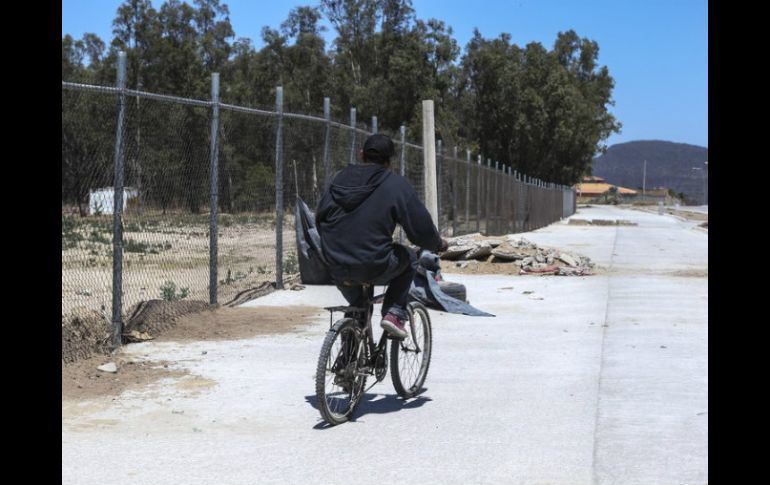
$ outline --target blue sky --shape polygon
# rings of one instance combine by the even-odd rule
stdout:
[[[580,36],[597,41],[600,47],[599,63],[607,66],[616,83],[614,94],[615,105],[609,109],[623,124],[623,133],[610,137],[608,145],[629,141],[655,139],[708,146],[708,5],[706,0],[614,0],[483,0],[413,0],[413,6],[420,19],[438,18],[453,28],[455,38],[463,49],[476,27],[486,39],[507,31],[518,46],[537,41],[550,49],[558,32],[573,29]],[[259,48],[261,28],[266,25],[277,28],[294,6],[317,5],[316,0],[224,0],[230,10],[231,21],[237,37],[249,37]],[[112,37],[111,24],[121,0],[62,0],[62,33],[78,38],[85,32],[94,32],[108,44]],[[331,27],[325,34],[329,42],[335,36]],[[163,2],[154,0],[152,4],[157,8]]]

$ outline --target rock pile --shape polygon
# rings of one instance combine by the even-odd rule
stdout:
[[[553,248],[541,247],[523,238],[511,235],[487,238],[478,233],[448,239],[449,247],[447,251],[441,255],[441,259],[457,261],[457,267],[465,267],[475,261],[485,261],[491,263],[513,264],[520,268],[520,274],[552,274],[568,276],[580,276],[590,274],[590,270],[596,265],[588,258],[583,256]]]

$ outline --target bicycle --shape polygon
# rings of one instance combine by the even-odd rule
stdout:
[[[387,341],[392,339],[390,358],[391,376],[394,387],[399,396],[405,399],[414,397],[422,391],[429,367],[432,347],[432,336],[430,318],[426,307],[418,302],[410,302],[407,306],[409,317],[409,335],[403,339],[392,337],[384,330],[376,346],[374,340],[371,321],[374,304],[382,301],[383,295],[374,296],[374,285],[364,283],[365,308],[346,306],[325,307],[330,313],[330,328],[325,337],[318,360],[316,375],[316,395],[321,415],[329,424],[336,425],[347,422],[355,411],[366,391],[385,378],[388,369],[387,352]],[[345,317],[332,324],[334,312],[344,312]],[[375,378],[375,382],[365,389],[367,379],[371,376]]]

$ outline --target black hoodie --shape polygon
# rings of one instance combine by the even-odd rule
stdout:
[[[441,239],[429,213],[410,184],[401,176],[378,164],[351,164],[336,174],[321,200],[316,213],[316,223],[321,236],[324,253],[329,262],[332,275],[344,274],[350,280],[366,281],[374,279],[387,269],[393,250],[393,234],[397,224],[401,225],[410,241],[421,248],[437,252],[441,245]]]

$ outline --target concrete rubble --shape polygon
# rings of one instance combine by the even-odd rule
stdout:
[[[104,364],[97,367],[97,369],[103,372],[112,373],[116,373],[118,369],[117,370],[117,366],[115,362],[110,362],[105,364]]]
[[[483,261],[502,264],[512,264],[520,267],[520,274],[551,274],[563,276],[579,276],[590,275],[595,264],[587,257],[554,248],[541,247],[523,238],[512,234],[498,237],[488,238],[478,233],[448,238],[449,247],[447,251],[440,256],[442,260],[456,261],[457,267],[463,268],[472,262]]]

